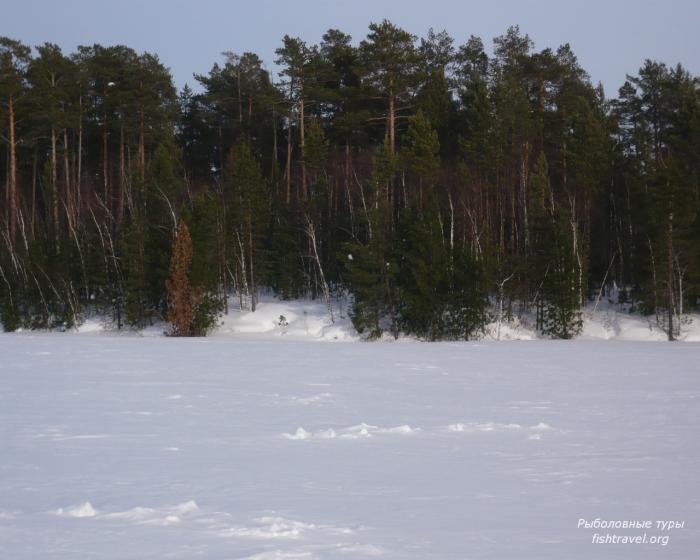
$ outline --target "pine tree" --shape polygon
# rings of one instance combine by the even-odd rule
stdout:
[[[389,154],[394,155],[396,147],[396,122],[400,109],[398,105],[399,100],[405,98],[409,90],[416,83],[418,59],[415,47],[416,37],[386,20],[379,23],[370,23],[368,37],[360,43],[361,56],[367,72],[367,79],[376,89],[385,100],[385,119],[386,125],[385,140],[387,144]]]
[[[0,98],[7,126],[6,140],[8,148],[8,163],[6,187],[6,212],[4,217],[9,238],[10,244],[15,245],[19,220],[20,207],[17,177],[17,154],[18,136],[16,131],[18,116],[18,103],[24,92],[24,83],[26,70],[31,54],[30,48],[17,41],[4,37],[0,37]]]

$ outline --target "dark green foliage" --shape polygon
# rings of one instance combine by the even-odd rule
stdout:
[[[431,340],[442,338],[450,335],[452,298],[451,254],[437,215],[437,210],[434,204],[430,207],[426,221],[410,214],[406,215],[402,221],[401,235],[400,282],[401,305],[400,309],[401,325],[406,332]]]
[[[447,308],[450,296],[450,256],[445,244],[445,238],[433,207],[431,208],[426,222],[409,213],[402,221],[401,235],[400,283],[401,305],[400,309],[401,325],[406,332],[431,340],[435,340],[446,335]]]
[[[218,318],[225,308],[226,300],[221,284],[221,280],[226,271],[221,269],[222,263],[220,230],[222,222],[220,199],[213,193],[201,193],[194,197],[192,204],[192,213],[190,221],[193,249],[190,278],[192,283],[198,294],[194,312],[194,323],[195,331],[199,333],[207,333],[214,327]]]
[[[454,252],[453,259],[452,298],[450,302],[452,309],[450,313],[450,322],[448,332],[451,338],[467,340],[480,337],[485,327],[492,317],[489,311],[489,295],[493,282],[490,277],[488,263],[478,259],[468,250],[460,248]]]
[[[411,212],[403,218],[401,232],[400,271],[398,283],[400,292],[400,321],[404,331],[429,340],[448,339],[470,339],[478,336],[483,330],[488,318],[488,286],[486,282],[485,264],[476,260],[469,251],[459,247],[452,247],[444,233],[438,206],[434,198],[423,220]]]
[[[271,288],[284,299],[293,299],[304,296],[306,289],[306,281],[305,268],[302,261],[304,241],[301,234],[300,228],[296,225],[295,214],[288,209],[280,209],[275,212],[275,221],[271,224],[271,231],[265,251],[268,256],[268,283]]]
[[[137,328],[143,328],[152,318],[154,310],[147,297],[146,262],[145,258],[147,241],[146,236],[146,226],[136,213],[129,218],[128,222],[123,228],[120,240],[121,266],[123,277],[124,299],[123,303],[126,323]]]
[[[535,301],[537,328],[543,333],[555,338],[572,338],[580,332],[582,325],[583,284],[585,264],[579,248],[580,233],[578,227],[569,214],[554,202],[549,178],[549,169],[545,154],[540,153],[529,186],[530,245],[531,249],[529,261],[528,277],[532,279],[534,292],[530,297]]]
[[[582,327],[581,300],[581,283],[583,276],[582,266],[573,247],[577,232],[572,231],[572,225],[567,216],[553,216],[547,232],[549,236],[547,251],[549,255],[547,272],[542,281],[540,296],[542,303],[542,332],[555,338],[569,339],[578,335]]]
[[[396,312],[397,300],[396,288],[394,284],[397,268],[396,261],[392,263],[390,247],[385,243],[375,238],[366,244],[348,244],[346,253],[340,255],[346,270],[344,276],[352,292],[353,300],[350,314],[353,325],[360,334],[369,340],[379,338],[387,330],[396,335],[398,331]]]
[[[276,52],[281,73],[271,75],[256,53],[228,53],[205,74],[196,75],[200,91],[186,87],[177,95],[169,72],[152,53],[139,53],[126,46],[82,46],[70,57],[49,42],[33,50],[12,39],[0,38],[0,176],[3,180],[0,226],[0,318],[5,328],[70,328],[92,313],[108,318],[115,327],[143,327],[166,317],[166,286],[176,224],[187,223],[191,236],[192,332],[206,333],[230,301],[254,310],[260,293],[270,290],[284,298],[319,297],[350,293],[354,326],[368,339],[403,332],[429,340],[481,337],[488,322],[533,313],[540,333],[566,339],[580,333],[583,308],[590,299],[609,298],[654,315],[671,339],[682,333],[683,314],[698,308],[700,295],[700,105],[697,79],[682,68],[647,60],[611,101],[592,83],[568,44],[536,52],[533,42],[516,25],[494,39],[493,58],[477,36],[458,46],[447,33],[431,31],[421,39],[385,20],[370,25],[366,37],[354,39],[338,29],[327,30],[318,46],[287,35]]]

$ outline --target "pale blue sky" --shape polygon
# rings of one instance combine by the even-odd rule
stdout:
[[[696,0],[668,0],[664,2],[644,0],[580,0],[576,1],[514,0],[425,0],[351,0],[339,2],[328,0],[229,0],[124,0],[108,2],[93,0],[25,0],[5,5],[0,23],[0,33],[33,45],[48,41],[57,43],[70,53],[80,44],[126,44],[140,51],[155,52],[172,71],[178,87],[187,82],[193,85],[192,73],[206,73],[224,50],[257,52],[272,69],[275,51],[285,33],[298,36],[310,43],[318,42],[327,28],[335,27],[351,34],[356,42],[365,36],[368,23],[386,18],[420,36],[432,27],[436,30],[446,29],[460,44],[471,34],[481,36],[490,51],[492,38],[503,33],[509,25],[517,24],[534,40],[536,50],[569,42],[594,82],[602,81],[609,96],[614,96],[627,73],[634,73],[647,57],[673,64],[680,62],[694,74],[700,74],[700,2]]]

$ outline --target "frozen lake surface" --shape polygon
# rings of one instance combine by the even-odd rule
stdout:
[[[0,336],[0,554],[9,559],[313,559],[595,559],[695,558],[700,545],[700,347],[697,343],[594,341],[532,341],[455,343],[377,343],[308,341],[247,335],[188,340],[99,334],[4,334]],[[652,530],[576,528],[580,519],[653,521]],[[636,536],[668,536],[667,544],[590,544],[595,533]],[[684,528],[657,531],[656,520],[685,521]]]

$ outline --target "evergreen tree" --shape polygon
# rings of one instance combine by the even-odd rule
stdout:
[[[4,177],[0,246],[0,316],[5,328],[70,328],[92,313],[140,328],[168,314],[167,283],[176,223],[185,222],[191,232],[192,258],[188,271],[192,320],[186,330],[204,334],[233,295],[254,310],[259,293],[268,288],[281,297],[323,296],[333,319],[333,294],[349,292],[353,300],[351,317],[365,337],[404,332],[428,339],[478,337],[492,314],[498,322],[536,310],[538,330],[553,337],[573,337],[580,331],[582,307],[605,296],[629,303],[631,309],[652,313],[671,339],[681,335],[686,312],[697,309],[700,282],[700,108],[696,79],[681,67],[649,61],[623,85],[616,100],[607,99],[601,86],[594,87],[569,45],[537,51],[529,37],[514,26],[494,40],[493,58],[486,54],[482,41],[473,35],[457,49],[448,33],[430,31],[420,39],[388,21],[373,24],[357,48],[342,30],[328,29],[318,46],[286,35],[278,52],[282,81],[276,84],[256,53],[229,53],[206,74],[196,76],[202,92],[185,87],[178,98],[169,72],[154,53],[138,53],[127,46],[82,46],[69,56],[50,43],[37,47],[35,58],[27,46],[8,38],[0,38],[0,176]]]
[[[404,331],[432,341],[450,335],[448,325],[453,320],[449,315],[450,300],[453,295],[451,288],[451,260],[444,236],[436,205],[434,201],[429,207],[425,221],[412,212],[402,219],[400,271],[399,277],[401,325]]]
[[[20,220],[20,204],[17,180],[17,153],[18,137],[17,132],[18,106],[25,91],[25,82],[26,69],[30,59],[30,49],[18,41],[13,40],[6,37],[0,37],[0,94],[6,127],[4,136],[7,146],[7,158],[8,159],[5,204],[6,211],[4,216],[11,252],[16,241],[18,225]]]
[[[367,72],[367,79],[385,100],[386,104],[385,114],[386,128],[385,138],[387,143],[389,154],[394,155],[396,146],[396,123],[398,115],[402,108],[399,104],[407,95],[416,82],[418,59],[414,43],[416,37],[404,30],[399,28],[386,19],[379,23],[370,23],[368,37],[360,43],[360,51],[362,60]]]
[[[398,267],[390,246],[382,239],[375,237],[365,244],[357,243],[347,245],[347,252],[339,257],[344,261],[345,272],[344,276],[352,291],[352,303],[350,314],[353,325],[358,332],[370,340],[380,338],[385,331],[391,332],[394,336],[398,336],[397,297],[395,282]]]
[[[576,225],[570,220],[570,216],[555,211],[550,228],[552,236],[549,246],[549,272],[542,282],[543,316],[543,325],[542,332],[555,338],[569,339],[574,337],[580,333],[582,326],[581,303],[578,285],[579,279],[582,273],[581,264],[578,260],[575,249]]]
[[[411,195],[407,195],[416,208],[422,208],[424,199],[429,197],[436,182],[440,166],[440,160],[439,156],[440,146],[437,133],[423,112],[419,109],[415,116],[411,118],[405,139],[405,146],[402,151],[405,160],[411,177],[417,182],[417,192]]]
[[[221,312],[225,310],[227,294],[223,291],[221,286],[222,276],[225,272],[221,270],[221,241],[219,233],[221,226],[220,198],[214,193],[201,193],[194,196],[192,202],[190,221],[193,253],[190,278],[197,295],[193,321],[193,326],[196,333],[205,334],[214,327]]]

